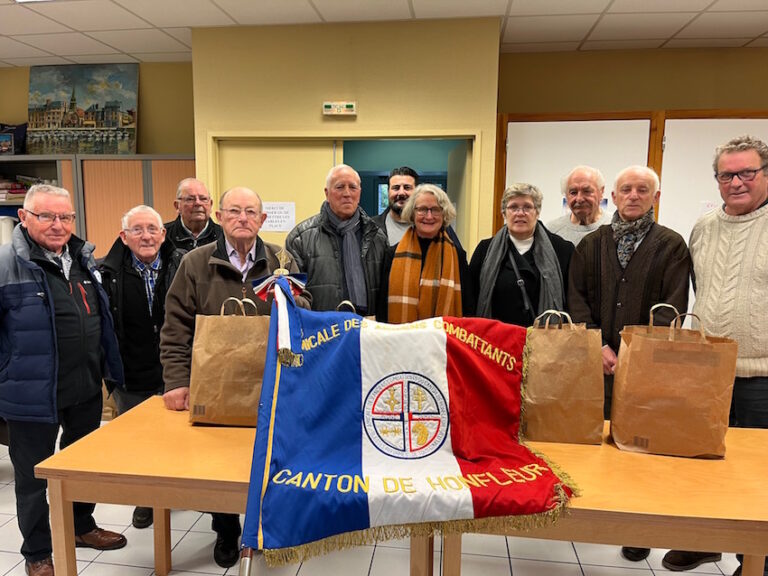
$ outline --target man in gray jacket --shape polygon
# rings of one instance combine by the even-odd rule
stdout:
[[[351,167],[342,164],[332,167],[327,177],[325,190],[326,200],[322,205],[320,213],[298,224],[286,237],[286,248],[293,255],[300,270],[307,273],[307,288],[312,296],[312,309],[317,310],[334,310],[343,300],[350,300],[360,315],[374,315],[380,279],[383,258],[389,243],[386,234],[359,206],[361,190],[359,174]]]

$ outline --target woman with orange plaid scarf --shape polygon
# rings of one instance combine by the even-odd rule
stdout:
[[[445,192],[434,184],[422,184],[416,188],[403,209],[401,218],[412,224],[397,245],[389,248],[383,263],[382,285],[380,291],[380,301],[377,305],[377,320],[398,324],[439,316],[470,316],[474,314],[474,291],[469,275],[469,270],[465,251],[455,245],[446,232],[446,227],[455,219],[456,210]]]

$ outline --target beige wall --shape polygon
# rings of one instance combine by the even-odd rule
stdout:
[[[497,98],[499,19],[493,19],[460,20],[204,29],[193,30],[195,137],[198,176],[213,185],[228,179],[219,173],[217,138],[280,138],[307,137],[339,139],[384,136],[477,136],[473,162],[470,245],[490,232],[493,191],[495,124]],[[289,185],[291,174],[287,174],[282,200],[297,202],[297,221],[317,212],[324,197],[322,180],[311,189],[293,189]],[[357,100],[359,109],[357,118],[324,118],[320,112],[323,100]],[[296,169],[301,170],[301,161],[297,158]]]
[[[725,49],[676,49],[621,51],[600,51],[524,54],[502,54],[500,58],[498,111],[504,113],[538,113],[605,112],[674,109],[768,109],[768,76],[764,72],[768,55],[768,48],[731,48]]]
[[[192,64],[185,63],[143,63],[139,65],[139,99],[138,152],[145,154],[192,154],[194,150],[192,82]],[[0,68],[0,122],[13,124],[27,122],[28,113],[29,67]]]

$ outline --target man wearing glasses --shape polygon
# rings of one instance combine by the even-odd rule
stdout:
[[[23,539],[21,550],[29,576],[53,576],[52,548],[45,480],[34,478],[34,466],[54,453],[57,437],[61,428],[60,448],[64,448],[99,427],[102,413],[102,378],[120,385],[123,380],[123,370],[109,306],[92,254],[94,247],[71,234],[75,218],[69,191],[49,185],[35,185],[27,192],[23,207],[18,213],[21,223],[14,228],[11,244],[0,246],[0,364],[0,415],[8,421],[10,436],[9,454],[13,462],[18,523]],[[123,535],[98,528],[93,517],[94,503],[74,503],[75,542],[77,546],[103,550],[122,548],[127,544]]]
[[[270,315],[272,301],[265,302],[256,296],[252,285],[253,281],[273,273],[276,268],[284,268],[293,273],[299,272],[296,263],[276,245],[262,241],[257,235],[268,214],[263,212],[261,198],[252,189],[236,187],[225,192],[221,197],[216,217],[222,223],[223,235],[217,241],[192,251],[184,257],[166,297],[166,318],[160,334],[160,355],[165,385],[164,402],[168,410],[189,410],[189,392],[192,350],[196,315],[219,315],[222,303],[230,297],[251,299],[256,305],[259,314]],[[214,562],[223,567],[232,567],[238,560],[241,528],[238,514],[213,513],[212,527],[217,535],[214,551]],[[311,300],[308,291],[295,298],[298,305],[309,309]],[[281,263],[279,255],[287,259]]]
[[[689,244],[693,262],[693,280],[696,297],[693,310],[700,318],[702,328],[710,335],[735,339],[739,343],[729,425],[735,427],[768,428],[768,329],[765,324],[768,311],[768,179],[768,147],[765,142],[750,136],[740,136],[717,148],[713,165],[715,179],[723,202],[722,206],[700,217],[692,231]],[[694,569],[702,563],[720,561],[721,553],[669,551],[661,562],[666,568],[677,571]],[[741,565],[733,575],[741,575]],[[768,561],[763,572],[768,576]]]
[[[200,246],[215,242],[222,236],[221,227],[210,218],[212,200],[204,184],[195,178],[186,178],[179,183],[174,204],[178,214],[176,219],[165,224],[168,240],[177,248],[188,251]]]
[[[103,285],[108,295],[125,372],[125,384],[115,388],[114,393],[118,413],[122,414],[153,395],[163,393],[163,382],[159,351],[160,333],[165,313],[165,296],[181,261],[184,252],[176,249],[171,242],[165,242],[166,232],[160,215],[152,207],[140,205],[131,209],[122,217],[120,234],[102,264]],[[131,521],[135,528],[145,528],[153,524],[153,512],[151,507],[136,507]]]
[[[659,179],[654,170],[644,166],[630,166],[618,173],[611,196],[617,208],[610,225],[604,225],[583,238],[574,251],[569,270],[568,303],[573,321],[586,323],[589,328],[601,328],[603,341],[602,351],[605,391],[604,417],[610,419],[613,381],[620,341],[620,333],[624,326],[649,324],[651,307],[658,303],[671,304],[682,313],[687,311],[691,258],[684,240],[678,233],[654,222],[654,205],[660,197]],[[630,561],[641,561],[648,557],[650,549],[624,546],[621,554]],[[654,314],[654,324],[668,325],[674,316],[667,308]]]

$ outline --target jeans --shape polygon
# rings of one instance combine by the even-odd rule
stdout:
[[[85,402],[58,410],[58,424],[17,421],[8,421],[9,433],[9,453],[14,469],[16,501],[18,522],[23,539],[21,552],[27,562],[34,562],[50,557],[52,553],[51,533],[49,521],[49,506],[46,498],[47,482],[34,476],[34,466],[54,454],[56,440],[61,426],[62,432],[60,448],[64,448],[100,427],[102,407],[102,396],[100,391],[93,398]],[[75,502],[73,507],[75,535],[85,534],[97,527],[92,515],[96,504]]]

